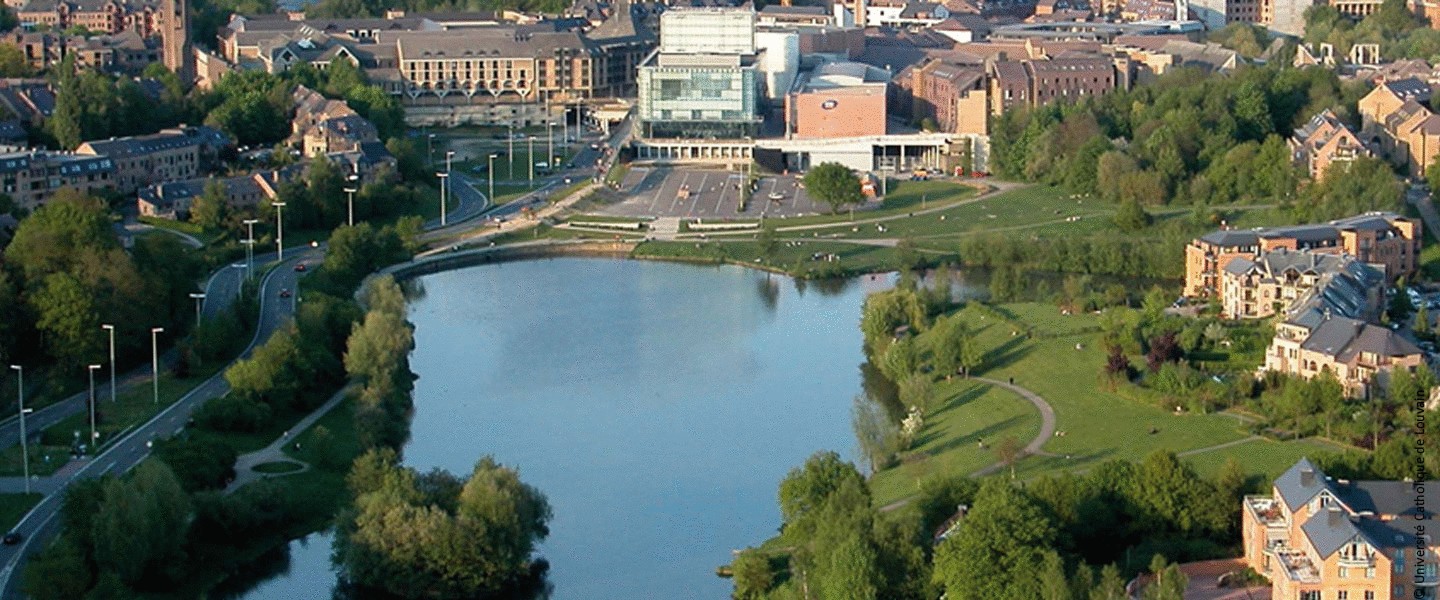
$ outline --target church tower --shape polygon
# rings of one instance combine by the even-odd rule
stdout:
[[[195,81],[193,52],[190,45],[188,9],[185,0],[164,0],[163,6],[164,14],[161,26],[163,53],[163,61],[166,67],[176,73],[184,84],[188,86]]]

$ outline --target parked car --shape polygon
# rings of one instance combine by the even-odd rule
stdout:
[[[283,288],[279,293],[279,298],[290,298],[292,295],[291,291],[287,288]]]

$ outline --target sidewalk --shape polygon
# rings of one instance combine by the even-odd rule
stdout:
[[[245,485],[262,479],[304,472],[312,467],[308,464],[286,455],[283,449],[311,427],[314,423],[341,403],[356,389],[355,384],[350,384],[337,392],[324,404],[307,415],[265,448],[239,456],[234,466],[236,474],[234,479],[224,490],[225,495],[231,494]],[[257,465],[274,462],[285,462],[300,465],[300,469],[284,473],[263,473],[253,470]]]

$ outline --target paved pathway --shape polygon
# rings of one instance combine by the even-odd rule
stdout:
[[[247,484],[261,479],[304,472],[310,468],[308,464],[291,457],[284,452],[284,446],[290,444],[317,421],[345,400],[354,389],[355,385],[349,385],[336,392],[326,403],[310,413],[269,445],[259,450],[239,456],[235,464],[236,477],[225,489],[225,494],[230,494]],[[286,462],[302,466],[298,470],[282,473],[262,473],[253,468],[259,465],[273,462]]]
[[[1034,405],[1040,413],[1042,421],[1040,431],[1023,449],[1022,456],[1034,455],[1053,456],[1040,448],[1056,433],[1056,418],[1052,407],[1039,395],[1027,389],[1008,382],[985,377],[973,376],[969,379],[1003,388],[1018,394]],[[999,461],[974,472],[969,476],[978,477],[988,475],[1003,468],[1003,463]],[[888,512],[899,508],[909,503],[912,498],[904,498],[880,508],[880,512]]]
[[[1228,442],[1206,447],[1180,452],[1175,455],[1178,457],[1184,457],[1232,447],[1253,441],[1264,439],[1261,435],[1252,435],[1248,437]]]

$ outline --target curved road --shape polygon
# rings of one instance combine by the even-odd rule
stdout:
[[[171,435],[183,429],[192,413],[206,401],[223,395],[229,390],[222,371],[206,380],[147,423],[131,431],[98,456],[86,462],[72,472],[67,469],[46,483],[50,492],[14,529],[23,536],[22,542],[14,546],[0,546],[0,559],[4,566],[0,570],[0,598],[21,598],[16,573],[23,560],[43,548],[44,543],[59,530],[60,522],[55,519],[63,502],[63,488],[74,480],[95,478],[111,472],[123,473],[148,457],[150,440]],[[277,292],[282,288],[295,288],[301,274],[293,270],[293,264],[305,260],[311,260],[320,255],[320,250],[307,248],[296,253],[265,276],[262,282],[260,318],[254,338],[241,356],[246,358],[260,342],[265,340],[293,314],[295,299],[280,299]]]

